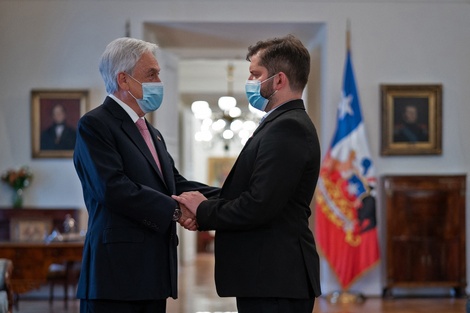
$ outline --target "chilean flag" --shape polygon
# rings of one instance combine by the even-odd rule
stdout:
[[[349,46],[346,59],[342,95],[342,99],[338,107],[337,116],[337,127],[330,146],[322,163],[315,198],[316,203],[315,216],[315,236],[320,250],[334,271],[343,290],[347,290],[358,278],[377,263],[380,257],[378,244],[375,196],[376,179],[374,175],[374,167],[370,154],[355,81]]]

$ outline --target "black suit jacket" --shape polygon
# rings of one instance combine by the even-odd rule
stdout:
[[[308,219],[311,214],[310,205],[317,182],[320,165],[320,146],[315,128],[305,111],[302,100],[296,100],[284,104],[271,113],[255,132],[238,157],[222,188],[220,197],[202,202],[198,208],[197,219],[201,230],[215,229],[215,270],[217,291],[220,296],[306,298],[320,295],[319,262],[313,235],[308,225]]]
[[[171,220],[177,204],[170,195],[197,189],[207,196],[218,193],[218,189],[195,182],[188,181],[178,173],[168,152],[161,133],[149,124],[147,124],[158,153],[162,169],[162,177],[152,156],[138,129],[129,116],[112,98],[107,97],[102,105],[84,115],[79,121],[76,147],[74,153],[74,163],[83,188],[84,197],[89,216],[87,235],[85,239],[81,273],[78,286],[77,297],[83,299],[141,300],[177,298],[177,247],[176,223]]]

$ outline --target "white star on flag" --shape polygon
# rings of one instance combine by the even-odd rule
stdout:
[[[350,94],[347,96],[343,93],[341,101],[339,105],[339,118],[342,119],[343,119],[346,114],[353,115],[353,110],[351,106],[352,99],[353,99],[351,94]]]

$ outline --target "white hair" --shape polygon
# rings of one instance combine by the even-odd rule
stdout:
[[[112,94],[118,90],[117,76],[120,72],[131,73],[137,63],[144,53],[151,52],[155,57],[158,47],[156,44],[150,43],[142,40],[125,37],[116,39],[109,43],[106,48],[101,57],[99,65],[99,69],[105,84],[106,90],[108,94]]]

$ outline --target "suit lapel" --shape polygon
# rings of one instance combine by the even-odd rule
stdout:
[[[138,148],[152,166],[155,171],[160,179],[166,184],[166,183],[146,143],[140,132],[135,124],[124,109],[111,98],[107,97],[104,103],[105,106],[109,106],[110,111],[116,119],[120,120],[122,129],[130,139]],[[156,142],[154,134],[152,131],[151,126],[149,129],[151,135],[154,140],[157,151],[160,158],[160,150],[156,147],[158,146]],[[161,161],[162,169],[165,162]]]
[[[161,137],[159,132],[151,125],[149,125],[148,129],[154,141],[156,150],[159,158],[162,171],[162,178],[166,184],[170,191],[175,191],[174,181],[173,176],[173,169],[171,160],[168,154],[164,143]]]
[[[266,117],[266,118],[258,127],[242,149],[239,155],[240,156],[245,149],[249,146],[255,136],[270,123],[280,116],[284,113],[291,110],[296,109],[301,109],[305,110],[304,103],[303,105],[303,100],[299,99],[288,102],[281,106],[276,109]],[[234,172],[238,162],[239,158],[238,157],[227,177],[222,187],[221,194],[223,194],[225,186],[230,184],[231,179],[233,175],[231,174]]]
[[[160,178],[163,179],[162,173],[160,171],[144,139],[139,131],[136,126],[132,122],[128,124],[127,123],[123,123],[123,129],[128,133],[130,137],[134,142],[137,146],[141,152],[151,164],[153,168]],[[152,132],[151,134],[151,135],[153,139]],[[155,145],[156,147],[156,142]],[[158,154],[158,149],[157,152]]]
[[[261,123],[255,131],[252,137],[254,136],[267,125],[277,118],[279,116],[283,114],[288,111],[295,109],[301,109],[305,110],[304,103],[303,105],[303,100],[299,99],[291,101],[290,101],[282,105],[277,108],[267,116],[265,120]]]

